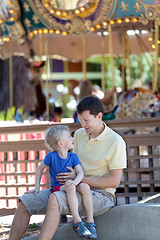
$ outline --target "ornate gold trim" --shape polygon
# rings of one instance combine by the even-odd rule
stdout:
[[[113,15],[115,11],[117,4],[117,0],[103,0],[100,7],[100,11],[98,17],[94,20],[92,21],[88,19],[85,19],[88,17],[88,13],[86,14],[87,15],[83,14],[82,15],[73,13],[72,17],[71,17],[70,21],[66,18],[69,21],[64,22],[63,24],[61,23],[57,20],[57,15],[56,18],[51,14],[48,10],[40,1],[41,0],[35,0],[35,2],[31,1],[32,0],[27,0],[32,8],[32,9],[36,15],[40,16],[41,21],[44,23],[47,28],[58,29],[63,32],[66,31],[70,34],[76,34],[78,35],[85,34],[91,31],[90,28],[103,23],[105,20],[110,19]],[[92,10],[89,15],[93,14],[93,9],[95,10],[95,9],[100,1],[101,0],[94,0],[95,5],[94,3],[92,6],[93,8],[89,8]],[[65,21],[64,18],[59,16],[58,19]],[[113,5],[114,3],[114,7],[113,9]]]
[[[24,43],[24,39],[23,38],[25,34],[25,31],[23,26],[21,22],[21,11],[18,0],[14,0],[16,1],[13,1],[12,5],[14,10],[14,15],[13,15],[15,19],[13,25],[7,25],[7,29],[9,33],[9,37],[17,40],[20,44]]]
[[[154,5],[150,5],[143,2],[145,0],[138,0],[143,6],[145,10],[145,17],[149,20],[154,21],[152,20],[156,20],[156,17],[157,19],[160,13],[160,4]],[[159,21],[160,23],[160,20]]]

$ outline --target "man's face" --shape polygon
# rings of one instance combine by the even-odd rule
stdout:
[[[102,119],[102,113],[99,113],[97,116],[91,115],[89,111],[85,111],[81,114],[78,114],[79,120],[80,118],[80,123],[83,128],[85,128],[86,133],[90,134],[96,132],[99,124]]]

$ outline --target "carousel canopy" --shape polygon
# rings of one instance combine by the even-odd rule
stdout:
[[[122,53],[122,33],[126,32],[129,37],[129,44],[128,42],[129,51],[137,54],[142,52],[151,51],[153,42],[152,41],[154,33],[154,19],[159,23],[160,2],[157,0],[92,0],[35,0],[0,0],[0,52],[1,58],[6,58],[10,55],[21,55],[23,54],[29,57],[33,55],[53,55],[57,54],[72,59],[81,60],[82,58],[83,39],[86,38],[86,56],[101,53],[101,39],[105,37],[105,46],[104,51],[108,54],[108,26],[111,26],[113,34],[113,52],[118,55]],[[147,40],[149,36],[151,41]]]

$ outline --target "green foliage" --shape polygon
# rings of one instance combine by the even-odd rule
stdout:
[[[130,55],[131,76],[131,79],[133,86],[137,79],[140,79],[141,85],[146,85],[152,82],[153,76],[153,71],[154,53],[145,53],[138,56],[133,54]],[[88,65],[89,66],[88,71],[99,71],[100,73],[101,69],[102,58],[101,56],[97,56],[95,57],[90,57],[87,59]],[[121,72],[118,68],[121,64],[122,66],[123,58],[121,57],[116,57],[118,58],[114,58],[115,74],[115,78],[116,86],[118,87],[122,87],[122,79]],[[111,89],[112,87],[112,75],[110,57],[106,55],[105,59],[106,75],[106,81],[105,79],[106,84],[106,88]],[[128,64],[128,61],[126,61],[126,77],[127,85],[129,85],[130,80]],[[97,79],[93,81],[100,83],[97,85],[101,85],[101,79]],[[159,74],[159,80],[160,78],[160,72]],[[95,84],[97,83],[92,83]]]
[[[29,228],[28,226],[29,229],[35,228],[39,228],[39,226],[37,224],[33,223],[34,224],[29,224]]]

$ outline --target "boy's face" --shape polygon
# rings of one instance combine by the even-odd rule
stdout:
[[[79,120],[80,118],[80,123],[83,128],[85,128],[86,133],[90,134],[98,131],[96,130],[100,128],[98,127],[101,120],[102,122],[102,113],[100,113],[96,116],[89,114],[91,113],[87,110],[88,111],[84,111],[82,114],[78,114]]]
[[[67,149],[68,150],[75,148],[74,147],[74,138],[72,137],[71,136],[69,131],[64,130],[62,133],[60,141],[62,143],[63,147]]]

